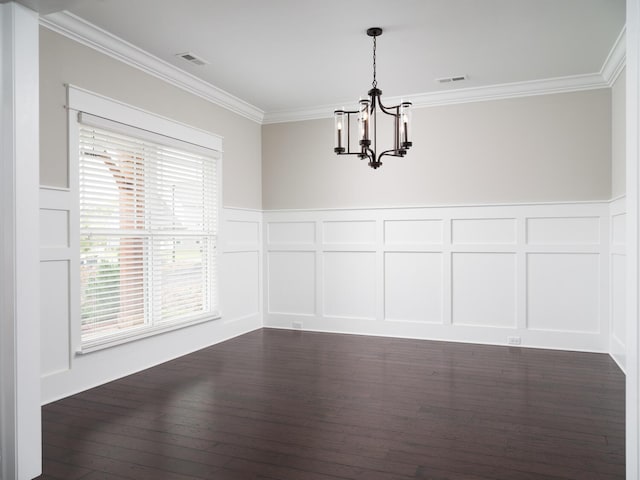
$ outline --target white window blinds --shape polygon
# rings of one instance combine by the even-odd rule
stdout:
[[[81,338],[83,347],[102,341],[211,318],[218,316],[216,249],[218,220],[217,189],[217,152],[89,115],[81,114],[79,118],[79,161]]]

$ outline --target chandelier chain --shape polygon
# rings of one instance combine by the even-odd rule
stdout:
[[[372,87],[375,88],[377,87],[376,70],[376,36],[373,36],[373,78]]]

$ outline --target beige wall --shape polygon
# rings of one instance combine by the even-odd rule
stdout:
[[[612,197],[617,197],[625,194],[626,190],[626,107],[626,67],[618,77],[612,88],[612,189]]]
[[[414,146],[405,159],[386,158],[381,169],[374,171],[355,157],[333,155],[333,121],[329,119],[269,125],[262,126],[41,27],[40,95],[41,109],[41,181],[43,185],[67,187],[66,82],[224,136],[224,206],[250,208],[332,208],[588,200],[604,200],[624,192],[624,127],[619,124],[624,118],[624,73],[611,91],[607,89],[418,109],[414,111]]]
[[[263,209],[364,207],[600,200],[611,198],[611,94],[609,88],[589,91],[414,109],[414,147],[404,159],[388,158],[380,169],[374,171],[356,157],[338,156],[333,153],[333,119],[327,119],[267,125],[263,126]]]
[[[40,180],[43,185],[66,187],[68,170],[67,146],[66,93],[65,84],[69,83],[132,105],[223,136],[223,202],[224,206],[261,209],[261,125],[186,92],[156,78],[44,28],[40,28],[40,101],[41,106],[40,143],[41,151]]]

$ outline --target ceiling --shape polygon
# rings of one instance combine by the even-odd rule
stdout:
[[[244,101],[267,113],[298,111],[326,106],[352,106],[369,90],[372,79],[372,39],[364,33],[369,26],[381,26],[385,31],[377,41],[377,80],[385,96],[404,97],[454,90],[599,74],[624,27],[625,0],[181,0],[23,0],[44,15],[62,9]],[[183,52],[192,52],[208,61],[208,65],[196,66],[174,55]],[[468,80],[451,84],[440,84],[434,79],[467,74]]]

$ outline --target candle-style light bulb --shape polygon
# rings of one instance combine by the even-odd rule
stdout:
[[[370,104],[368,98],[360,101],[359,117],[360,125],[360,146],[370,146],[369,135],[369,106]]]
[[[408,117],[405,112],[405,114],[403,114],[402,122],[403,124],[403,130],[404,136],[403,141],[406,143],[408,140]]]
[[[335,145],[334,149],[335,153],[344,153],[346,149],[343,146],[343,134],[344,120],[345,110],[334,110],[335,129],[336,137]]]
[[[400,108],[400,139],[402,148],[406,150],[412,146],[412,143],[409,139],[409,126],[411,119],[411,113],[410,108],[412,104],[409,102],[402,102]]]

